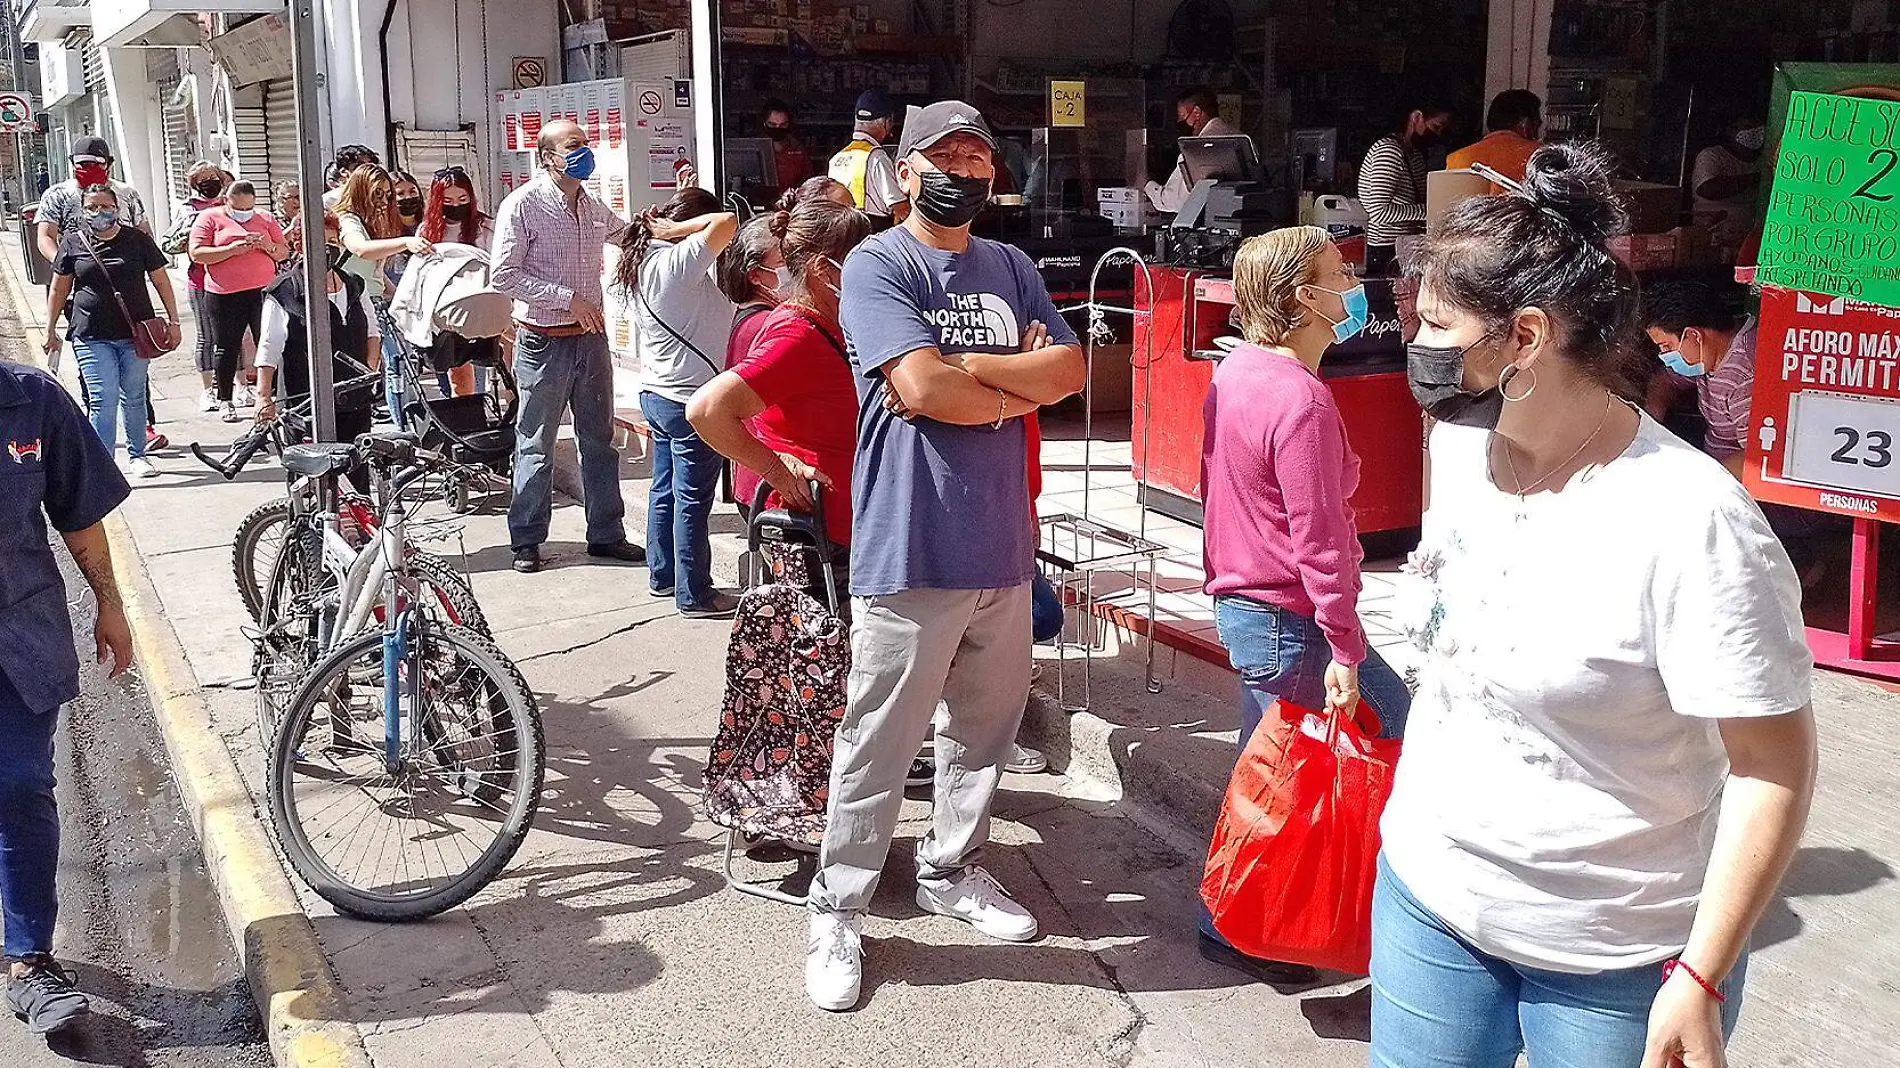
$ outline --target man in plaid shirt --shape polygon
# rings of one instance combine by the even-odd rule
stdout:
[[[572,122],[556,122],[543,129],[536,148],[543,173],[508,196],[497,209],[490,284],[514,300],[513,315],[518,327],[514,367],[520,395],[509,526],[514,570],[530,574],[542,568],[540,546],[547,536],[552,507],[550,460],[563,413],[571,408],[580,457],[589,555],[643,564],[645,551],[626,539],[618,477],[619,454],[612,441],[614,406],[613,373],[605,329],[602,282],[604,245],[619,236],[626,224],[581,185],[594,171],[595,162],[586,131]]]

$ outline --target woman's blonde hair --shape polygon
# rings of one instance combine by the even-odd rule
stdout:
[[[401,236],[402,226],[394,204],[394,185],[389,172],[374,164],[363,164],[346,176],[335,210],[338,215],[354,214],[362,220],[372,239],[383,240]],[[387,189],[390,195],[382,204],[374,194],[379,186]]]
[[[1331,241],[1328,231],[1318,226],[1296,226],[1278,229],[1247,239],[1240,248],[1233,263],[1233,281],[1237,312],[1243,337],[1251,344],[1278,345],[1304,321],[1305,307],[1296,299],[1299,287],[1316,282],[1318,257]]]

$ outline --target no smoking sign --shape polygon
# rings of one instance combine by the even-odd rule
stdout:
[[[647,115],[657,115],[661,112],[663,105],[663,98],[659,92],[652,90],[641,91],[638,97],[638,106],[641,113]]]

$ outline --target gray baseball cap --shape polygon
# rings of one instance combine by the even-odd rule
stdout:
[[[994,152],[998,147],[997,141],[979,110],[966,102],[958,100],[943,100],[921,107],[912,106],[907,111],[897,154],[899,159],[927,149],[949,135],[966,134],[979,138]]]

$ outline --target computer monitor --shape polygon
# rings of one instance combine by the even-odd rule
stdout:
[[[1332,183],[1336,176],[1336,159],[1338,148],[1338,129],[1334,127],[1295,128],[1291,134],[1291,144],[1294,157],[1302,162],[1302,171],[1306,179]]]
[[[725,139],[725,162],[727,179],[732,189],[742,190],[752,187],[775,189],[779,186],[773,142],[770,138],[743,137]]]
[[[1210,137],[1185,137],[1180,139],[1179,147],[1188,181],[1192,184],[1208,178],[1221,181],[1254,182],[1262,180],[1263,170],[1250,137],[1245,135]]]

